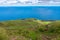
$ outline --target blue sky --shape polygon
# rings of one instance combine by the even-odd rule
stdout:
[[[34,7],[30,6],[28,7],[0,7],[0,20],[8,20],[12,19],[10,20],[17,19],[30,18],[35,18],[43,20],[60,20],[60,7],[58,6],[52,6],[54,7],[50,6],[49,7],[47,6],[43,7],[45,6],[32,6]]]

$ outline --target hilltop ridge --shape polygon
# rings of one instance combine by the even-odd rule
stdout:
[[[57,21],[44,21],[32,18],[27,19],[15,20],[4,21],[0,22],[0,31],[1,35],[0,33],[0,39],[3,40],[60,40],[60,21],[59,20]],[[2,31],[1,32],[1,30],[2,30]]]

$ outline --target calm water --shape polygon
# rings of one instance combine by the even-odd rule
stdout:
[[[41,7],[35,6],[33,7],[31,6],[27,7],[0,7],[0,20],[13,20],[18,19],[31,18],[36,18],[42,20],[60,20],[60,7],[56,7],[58,6],[54,7],[50,6],[51,7],[44,6],[46,7],[40,6]]]

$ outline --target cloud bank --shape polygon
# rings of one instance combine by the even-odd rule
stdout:
[[[44,1],[32,0],[0,0],[0,6],[52,6],[50,5],[54,6],[58,5],[56,6],[60,5],[60,1],[59,0],[51,1]]]

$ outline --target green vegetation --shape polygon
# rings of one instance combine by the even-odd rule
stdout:
[[[35,19],[31,18],[33,19],[28,19],[16,20],[4,21],[0,22],[0,40],[60,40],[60,21],[44,21]]]

